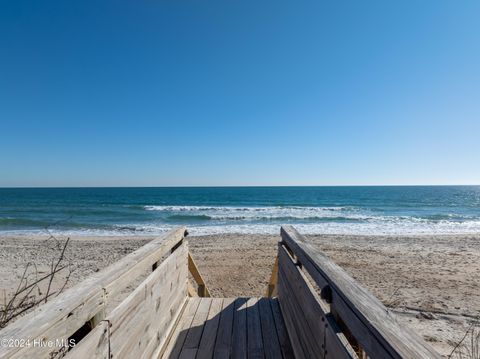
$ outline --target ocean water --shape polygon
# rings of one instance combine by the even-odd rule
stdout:
[[[301,232],[309,234],[447,234],[480,233],[480,186],[376,186],[372,187],[246,187],[192,188],[20,188],[14,189],[0,188],[0,233],[31,233],[44,232],[46,228],[57,233],[81,235],[146,235],[157,234],[180,225],[187,226],[191,234],[236,233],[279,233],[280,224],[294,224]]]

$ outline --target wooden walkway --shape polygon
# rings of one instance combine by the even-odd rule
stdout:
[[[174,230],[148,243],[112,265],[98,272],[0,331],[0,339],[13,343],[17,340],[28,340],[38,345],[0,345],[0,358],[17,359],[47,359],[56,358],[77,359],[159,359],[163,358],[200,359],[261,359],[293,358],[300,359],[441,359],[439,355],[415,332],[398,322],[385,306],[307,239],[290,226],[281,227],[281,238],[266,298],[210,298],[210,293],[188,250],[185,227]],[[129,295],[113,308],[109,308],[116,296],[129,291]],[[134,283],[135,290],[127,290]],[[189,272],[195,281],[189,281]]]
[[[264,358],[281,359],[294,358],[293,353],[277,299],[265,298],[189,298],[188,301],[162,357],[170,359],[182,358],[216,358],[220,359],[233,358]]]

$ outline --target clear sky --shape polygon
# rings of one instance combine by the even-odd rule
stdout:
[[[0,2],[0,186],[110,186],[225,185],[466,184],[480,184],[480,1],[415,1],[171,1],[40,1],[6,0]]]

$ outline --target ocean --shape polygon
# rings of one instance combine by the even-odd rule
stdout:
[[[215,187],[155,188],[0,188],[0,234],[18,234],[41,233],[47,230],[68,235],[155,235],[177,226],[187,226],[192,235],[227,233],[262,233],[277,234],[281,224],[292,224],[305,234],[395,234],[453,234],[480,233],[480,186],[340,186],[336,187]]]

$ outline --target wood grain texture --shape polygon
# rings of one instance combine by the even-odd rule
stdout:
[[[349,344],[347,340],[338,327],[332,315],[330,314],[326,316],[325,333],[325,359],[356,359],[359,357],[357,355]]]
[[[268,298],[195,298],[187,298],[188,303],[183,315],[186,319],[180,318],[178,327],[174,329],[174,333],[163,358],[187,358],[206,359],[215,358],[227,359],[240,357],[245,358],[253,358],[290,359],[294,357],[277,300]],[[192,301],[196,301],[195,306],[191,306]]]
[[[291,249],[320,288],[330,287],[333,294],[332,309],[349,329],[351,333],[371,358],[406,358],[417,359],[440,358],[439,354],[417,334],[412,330],[399,324],[393,315],[391,315],[381,302],[352,278],[340,267],[317,248],[310,243],[291,226],[284,226],[281,230],[282,241]]]
[[[161,358],[168,358],[175,359],[179,357],[189,329],[191,326],[196,312],[201,301],[201,298],[197,297],[193,298],[189,298],[187,305],[180,320],[178,324],[175,328],[164,352]]]
[[[275,259],[270,279],[268,285],[266,293],[266,297],[273,297],[277,296],[277,292],[278,272],[278,255]]]
[[[206,323],[205,324],[196,359],[212,359],[214,355],[215,344],[217,337],[218,328],[219,328],[220,317],[223,305],[223,298],[212,298],[212,300]]]
[[[208,315],[212,301],[212,298],[202,298],[199,305],[187,334],[182,350],[180,354],[180,358],[188,358],[192,356],[192,354],[194,358],[197,354],[204,328]]]
[[[166,254],[180,241],[182,241],[186,234],[185,228],[178,228],[152,241],[110,266],[93,275],[27,315],[19,319],[0,331],[0,338],[22,338],[34,340],[68,339],[75,331],[105,308],[108,299],[125,288],[142,273],[143,273]],[[44,346],[38,346],[33,348],[14,348],[0,347],[0,358],[49,358],[55,349]]]
[[[261,324],[262,340],[264,348],[264,355],[266,359],[277,359],[282,357],[282,354],[280,345],[270,304],[268,298],[260,298],[258,302],[258,306]]]
[[[247,308],[246,304],[247,302],[246,298],[237,298],[235,301],[235,306],[234,315],[232,344],[231,357],[233,359],[247,359]]]
[[[214,353],[214,359],[226,359],[230,358],[230,352],[232,343],[233,321],[235,306],[235,298],[224,298],[223,301],[223,305],[221,313]]]
[[[121,358],[128,354],[140,358],[147,350],[151,341],[150,350],[161,345],[168,335],[167,329],[170,323],[175,320],[175,315],[181,307],[186,297],[187,257],[187,245],[183,244],[172,254],[121,304],[107,318],[111,322],[110,347],[113,358]],[[139,295],[144,299],[134,308],[131,304]],[[117,318],[122,318],[121,324],[118,324]],[[125,317],[124,313],[128,313]]]
[[[209,297],[211,296],[207,286],[203,278],[200,273],[196,264],[193,258],[189,252],[188,254],[188,267],[189,271],[197,284],[198,288],[197,291],[197,295],[200,297]]]
[[[294,356],[292,348],[285,324],[277,298],[270,299],[270,304],[272,311],[278,338],[283,358],[286,359],[294,358]]]
[[[288,334],[291,343],[295,358],[303,359],[304,358],[308,358],[308,355],[305,351],[303,343],[301,339],[301,335],[300,331],[297,327],[297,324],[295,318],[295,314],[291,308],[289,301],[285,299],[281,300],[279,298],[279,304],[283,318]],[[279,297],[283,295],[282,293],[287,293],[288,291],[284,284],[284,280],[281,272],[279,272],[278,289]]]
[[[105,319],[109,324],[108,339],[110,358],[117,358],[132,357],[139,358],[150,358],[165,342],[171,329],[170,323],[176,320],[186,298],[187,258],[187,249],[184,242],[171,254],[117,307]],[[95,327],[76,347],[72,352],[71,358],[84,358],[88,352],[93,358],[96,350],[91,344],[90,337],[98,335]]]
[[[261,323],[259,311],[259,302],[258,298],[249,298],[247,301],[247,354],[248,358],[257,359],[264,358],[264,351],[262,335]]]
[[[316,342],[321,340],[321,332],[318,336],[309,328],[305,314],[299,303],[292,294],[292,289],[289,283],[289,279],[280,265],[279,268],[279,273],[278,290],[279,300],[285,320],[287,324],[288,332],[292,341],[292,346],[296,357],[304,356],[306,358],[323,358],[323,350],[320,343]]]
[[[299,267],[295,265],[292,259],[284,247],[280,245],[279,250],[279,266],[287,283],[288,292],[283,292],[279,296],[279,300],[283,300],[285,296],[289,296],[294,302],[295,307],[302,309],[302,317],[304,321],[306,340],[313,343],[312,346],[316,355],[323,357],[324,340],[325,332],[325,316],[329,311],[313,288],[309,283],[302,271]]]
[[[109,345],[109,323],[106,321],[101,321],[89,334],[89,335],[82,340],[81,345],[76,346],[65,355],[65,358],[69,359],[74,358],[109,359],[110,358]]]

